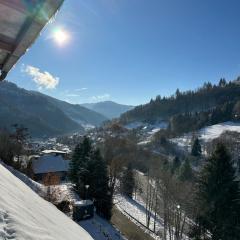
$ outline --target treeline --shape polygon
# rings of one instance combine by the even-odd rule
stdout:
[[[230,102],[226,102],[222,105],[220,105],[207,111],[197,112],[191,113],[177,114],[170,118],[168,130],[170,134],[177,135],[197,130],[205,126],[209,125],[213,125],[222,122],[234,120],[239,120],[240,118],[240,101],[235,102],[233,101],[228,101]]]
[[[177,89],[174,95],[169,97],[165,97],[157,96],[156,99],[152,99],[148,104],[138,106],[134,109],[123,114],[120,118],[121,123],[123,124],[135,121],[142,121],[153,122],[164,119],[167,120],[171,117],[175,115],[182,114],[191,114],[197,112],[203,112],[217,107],[222,106],[226,103],[233,102],[237,102],[240,98],[240,76],[237,80],[228,82],[224,79],[220,79],[219,83],[216,86],[210,83],[206,83],[201,87],[194,91],[188,91],[182,92]]]

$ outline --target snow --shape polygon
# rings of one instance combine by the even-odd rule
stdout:
[[[184,135],[184,136],[172,139],[171,140],[179,146],[181,147],[185,147],[189,148],[191,147],[192,137],[194,136],[198,137],[201,141],[205,142],[209,142],[216,138],[217,138],[226,131],[232,131],[240,133],[240,122],[229,122],[231,121],[217,124],[200,129],[199,131],[193,134],[194,133],[189,133]]]
[[[32,161],[33,165],[33,170],[35,174],[53,172],[65,172],[68,170],[69,166],[69,160],[64,160],[62,156],[60,155],[56,156],[50,155],[44,155],[39,158]]]
[[[12,167],[7,165],[0,161],[0,165],[1,164],[6,168],[15,176],[29,187],[35,192],[40,195],[43,196],[44,194],[44,188],[41,183],[36,182],[28,177],[24,174],[16,170]]]
[[[141,136],[141,141],[138,142],[138,145],[146,145],[150,143],[154,135],[155,134],[162,129],[166,129],[168,127],[168,123],[165,121],[160,121],[153,124],[137,122],[134,122],[127,125],[125,127],[129,129],[139,128],[140,129],[139,132]]]
[[[0,239],[35,240],[91,240],[92,238],[87,232],[61,212],[54,206],[41,198],[26,185],[16,177],[2,165],[0,163]]]
[[[97,215],[95,214],[94,218],[92,219],[81,221],[79,223],[95,240],[125,240],[125,239],[117,229],[105,220],[101,218]]]
[[[77,206],[86,206],[93,205],[93,201],[89,200],[82,200],[74,202],[74,205]]]
[[[65,151],[53,150],[43,150],[42,153],[45,154],[66,154],[66,152]]]
[[[154,133],[155,132],[159,131],[161,129],[166,129],[168,127],[168,123],[165,121],[160,121],[158,122],[157,122],[153,124],[146,123],[140,122],[133,122],[126,125],[124,125],[124,127],[130,130],[138,128],[142,128],[142,130],[146,130],[145,131],[150,129],[150,132]]]
[[[115,197],[114,201],[118,209],[126,216],[132,221],[155,239],[160,239],[160,237],[148,230],[144,227],[142,225],[146,226],[146,210],[144,201],[138,196],[138,198],[134,200],[126,197],[119,194],[118,193]],[[162,231],[163,229],[163,220],[158,217],[157,216],[156,227],[156,232]],[[153,230],[154,228],[154,214],[151,215],[150,225],[150,229]]]
[[[91,124],[82,123],[81,126],[85,129],[83,130],[89,131],[87,130],[91,130],[95,128],[95,126]]]
[[[151,141],[152,140],[148,140],[144,141],[138,142],[138,145],[146,145],[150,143]]]
[[[204,128],[200,130],[200,138],[205,141],[209,141],[219,137],[220,135],[226,131],[232,131],[240,133],[240,123],[238,122],[224,122],[226,123],[222,123],[214,125],[207,127]]]

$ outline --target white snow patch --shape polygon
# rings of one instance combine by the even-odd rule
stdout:
[[[226,131],[232,131],[240,133],[240,123],[238,122],[224,122],[226,123],[222,123],[214,125],[207,127],[204,128],[199,131],[200,137],[202,140],[206,141],[210,141],[214,139],[219,137],[220,135]]]
[[[119,230],[118,230],[104,219],[95,214],[94,218],[92,219],[81,221],[79,223],[93,238],[95,240],[127,240],[121,234]]]
[[[150,143],[151,141],[152,140],[148,140],[144,141],[138,142],[138,145],[146,145]]]
[[[229,122],[231,121],[217,124],[200,129],[199,131],[193,134],[194,133],[189,133],[177,138],[176,138],[170,140],[175,143],[179,146],[184,148],[188,148],[188,150],[191,146],[192,139],[193,135],[197,137],[202,141],[205,142],[209,142],[216,138],[220,137],[220,135],[227,131],[232,131],[240,133],[240,122]]]

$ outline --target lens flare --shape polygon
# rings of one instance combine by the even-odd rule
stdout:
[[[68,43],[70,39],[70,35],[66,30],[58,28],[59,29],[56,29],[53,33],[53,38],[56,43],[60,46],[62,46]]]

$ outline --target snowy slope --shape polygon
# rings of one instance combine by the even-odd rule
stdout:
[[[209,141],[215,139],[213,138],[218,138],[223,132],[228,131],[240,132],[240,123],[238,122],[224,122],[226,123],[222,123],[214,125],[204,128],[200,130],[200,138],[205,141]]]
[[[216,138],[217,138],[223,133],[226,131],[230,131],[239,132],[240,134],[240,123],[238,122],[223,122],[225,123],[221,123],[203,128],[201,129],[196,133],[194,133],[195,136],[200,137],[198,138],[204,142],[209,142]],[[188,133],[190,134],[185,134],[184,136],[172,139],[172,141],[176,143],[181,147],[191,147],[191,143],[193,134],[192,133]]]
[[[44,200],[35,193],[26,185],[0,164],[0,239],[33,240],[93,240],[87,232],[57,209],[51,204]]]
[[[41,183],[36,182],[22,173],[12,167],[5,164],[1,161],[0,160],[0,164],[1,164],[15,176],[29,187],[40,196],[44,196],[45,194],[45,189]]]

